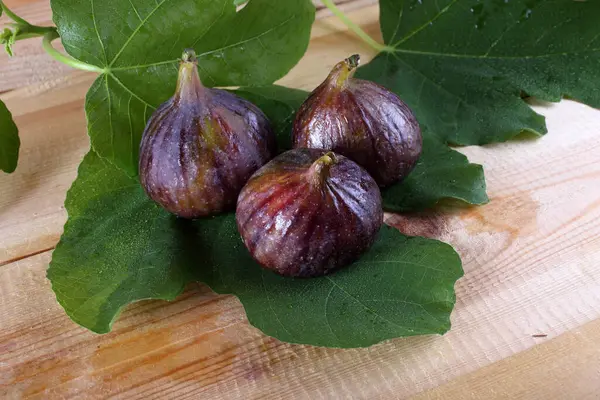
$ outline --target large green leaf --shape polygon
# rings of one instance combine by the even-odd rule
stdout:
[[[233,215],[206,222],[197,222],[198,235],[206,240],[201,254],[210,254],[213,262],[201,269],[200,279],[220,293],[231,293],[238,296],[245,308],[249,321],[267,334],[288,342],[331,347],[364,347],[391,338],[427,334],[444,334],[450,327],[449,317],[455,301],[454,283],[462,274],[460,258],[449,245],[431,239],[406,237],[393,228],[384,226],[375,244],[360,260],[349,267],[329,276],[310,279],[296,279],[284,278],[262,269],[251,259],[238,236]],[[194,242],[189,250],[199,247]],[[196,257],[196,263],[201,262],[201,257]]]
[[[482,204],[487,203],[486,187],[482,166],[475,164],[470,164],[465,156],[456,151],[451,149],[430,133],[425,130],[424,135],[424,148],[423,153],[415,170],[402,182],[391,186],[383,191],[384,210],[398,212],[420,210],[431,207],[443,199],[457,199],[470,204]],[[297,110],[309,94],[306,92],[273,85],[262,87],[242,88],[236,91],[237,94],[246,98],[263,109],[273,124],[278,136],[279,149],[283,151],[291,148],[291,135],[294,118]]]
[[[151,202],[145,195],[137,181],[91,151],[81,164],[78,177],[67,196],[66,205],[69,216],[63,236],[54,253],[48,275],[59,302],[74,321],[96,332],[107,332],[122,307],[137,300],[150,298],[173,299],[188,281],[201,280],[220,293],[232,293],[239,297],[245,308],[251,323],[267,334],[289,342],[336,347],[362,347],[390,338],[421,334],[443,333],[450,328],[449,316],[455,301],[453,285],[462,274],[460,259],[451,247],[435,240],[406,237],[391,227],[384,227],[374,247],[352,266],[327,277],[312,279],[295,279],[283,278],[260,268],[251,258],[242,243],[232,214],[192,222],[175,218]]]
[[[531,110],[521,99],[521,92],[549,101],[558,101],[564,94],[596,107],[600,107],[600,1],[548,0],[448,0],[424,1],[380,0],[381,26],[385,43],[395,48],[394,52],[380,54],[371,63],[360,69],[357,76],[378,82],[397,92],[415,112],[421,125],[446,142],[456,144],[481,144],[508,140],[522,131],[529,131],[539,134],[546,133],[544,118]]]
[[[252,0],[238,13],[232,0],[110,0],[104,1],[52,0],[53,17],[67,52],[78,60],[103,68],[104,72],[91,87],[86,99],[88,129],[94,150],[131,174],[136,176],[139,142],[147,119],[156,107],[171,96],[175,89],[178,60],[184,48],[193,47],[198,55],[200,71],[203,82],[210,86],[262,85],[271,83],[285,75],[304,53],[308,44],[315,10],[310,0]]]
[[[65,205],[69,215],[62,237],[54,252],[48,274],[59,302],[74,321],[93,331],[101,333],[108,332],[113,319],[122,306],[139,299],[150,298],[173,300],[181,291],[185,283],[190,280],[189,271],[182,259],[185,239],[176,227],[180,222],[146,197],[137,179],[127,176],[124,172],[91,151],[84,159],[79,168],[78,177],[68,192]]]
[[[4,103],[0,100],[0,169],[7,173],[11,173],[16,169],[20,144],[17,127],[14,122],[11,114]]]

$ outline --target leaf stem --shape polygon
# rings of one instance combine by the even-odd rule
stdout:
[[[9,56],[13,55],[12,47],[16,41],[36,37],[40,37],[51,32],[56,32],[56,27],[44,27],[31,24],[17,15],[12,11],[0,0],[0,15],[4,12],[9,18],[13,20],[13,23],[6,24],[9,26],[0,33],[0,44],[3,44]]]
[[[14,29],[23,34],[22,38],[26,38],[38,36],[42,36],[47,33],[51,31],[56,31],[56,27],[47,27],[39,26],[31,24],[22,18],[17,15],[4,4],[2,0],[0,0],[0,8],[8,17],[14,21],[14,24],[8,24],[15,28]],[[16,39],[21,39],[21,34],[20,36]]]
[[[0,7],[6,15],[14,21],[19,24],[26,25],[32,25],[17,15],[13,12],[0,0]]]
[[[395,50],[395,48],[382,44],[376,41],[368,35],[365,31],[352,21],[333,3],[333,0],[322,0],[322,3],[337,17],[353,32],[360,38],[370,46],[376,50],[380,52],[384,52],[393,53]]]
[[[0,36],[0,42],[5,44],[7,52],[12,56],[12,51],[11,46],[15,41],[30,38],[43,36],[43,40],[42,44],[45,51],[56,60],[62,63],[81,70],[100,73],[106,72],[105,70],[96,66],[79,61],[72,57],[63,54],[58,51],[52,46],[51,42],[59,37],[58,30],[54,27],[45,27],[33,25],[23,19],[13,12],[0,0],[0,9],[10,18],[15,22],[12,24],[14,30],[6,29]]]
[[[94,72],[102,74],[107,72],[106,70],[101,68],[94,65],[88,64],[78,60],[70,56],[62,54],[58,51],[52,46],[51,42],[59,37],[59,32],[53,31],[45,34],[43,40],[42,44],[45,51],[52,57],[56,60],[71,67],[85,71]]]

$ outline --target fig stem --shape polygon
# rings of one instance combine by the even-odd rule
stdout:
[[[337,163],[337,159],[335,153],[329,152],[319,158],[313,163],[309,169],[309,174],[313,177],[313,181],[317,186],[321,186],[326,180],[329,176],[329,172],[331,167]]]
[[[368,35],[365,31],[352,21],[334,4],[332,0],[322,0],[322,3],[337,17],[353,32],[360,38],[370,46],[379,52],[383,52],[392,53],[396,51],[394,47],[387,46],[376,41]]]
[[[53,30],[48,32],[44,36],[42,46],[46,52],[57,61],[72,67],[78,69],[86,71],[99,73],[102,74],[107,72],[107,71],[99,67],[79,61],[72,57],[63,54],[58,51],[52,46],[51,42],[59,37],[57,30]]]
[[[357,54],[355,54],[353,55],[345,60],[345,61],[348,65],[348,67],[352,70],[356,69],[359,66],[360,62],[360,56]]]
[[[338,88],[341,89],[345,88],[349,79],[352,78],[360,62],[360,56],[356,54],[340,62],[334,66],[329,75],[327,79],[329,83]]]
[[[196,62],[197,64],[197,58],[196,54],[194,50],[190,48],[186,48],[183,53],[182,56],[182,62]]]
[[[200,105],[202,104],[201,98],[204,91],[204,87],[200,79],[198,68],[198,63],[195,51],[192,49],[187,49],[183,52],[180,65],[176,91],[176,96],[178,96],[180,100],[188,102],[193,102]]]

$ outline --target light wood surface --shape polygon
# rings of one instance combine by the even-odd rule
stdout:
[[[13,175],[0,175],[0,398],[95,398],[292,399],[438,399],[600,399],[600,119],[600,112],[572,101],[532,105],[548,119],[549,134],[540,140],[461,149],[472,161],[484,164],[491,203],[482,207],[439,211],[407,217],[389,215],[387,221],[405,232],[439,238],[454,245],[463,257],[465,276],[456,284],[457,300],[452,329],[447,335],[393,340],[366,349],[344,350],[290,345],[265,336],[248,324],[241,305],[234,296],[217,296],[202,285],[193,285],[175,302],[145,301],[129,306],[114,325],[113,333],[97,336],[71,322],[56,302],[44,273],[67,216],[62,203],[88,145],[82,99],[95,76],[61,69],[54,75],[39,75],[45,82],[6,92],[2,97],[14,113],[23,141],[19,167]],[[308,54],[281,83],[310,90],[320,82],[334,62],[354,52],[373,57],[373,52],[354,37],[336,20],[325,16],[316,23]],[[379,37],[377,6],[362,5],[348,14],[374,37]],[[39,1],[12,1],[23,10],[41,8]],[[10,61],[25,63],[26,54]],[[51,20],[47,11],[38,18]],[[50,66],[53,62],[39,55]]]

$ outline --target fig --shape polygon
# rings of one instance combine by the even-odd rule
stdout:
[[[175,95],[157,108],[149,120],[144,131],[140,147],[139,172],[141,184],[149,197],[171,213],[184,218],[194,218],[211,215],[234,209],[239,192],[253,173],[275,155],[275,137],[267,117],[253,104],[227,91],[203,87],[198,73],[196,56],[193,50],[185,50],[180,64]]]
[[[255,260],[265,268],[284,276],[295,277],[313,277],[325,275],[354,261],[372,245],[382,224],[383,218],[381,195],[377,183],[362,167],[344,156],[318,149],[293,149],[278,156],[256,172],[242,190],[238,199],[236,215],[238,229],[244,243]]]
[[[298,111],[293,128],[293,147],[326,149],[344,155],[364,167],[382,187],[387,186],[406,177],[416,165],[422,150],[422,139],[420,127],[412,111],[396,94],[373,82],[352,78],[361,60],[357,54],[335,65],[325,81],[314,90]]]

